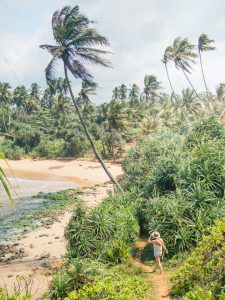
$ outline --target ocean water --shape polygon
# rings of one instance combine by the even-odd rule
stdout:
[[[76,188],[79,186],[76,183],[68,181],[35,180],[18,178],[9,178],[10,186],[11,193],[15,204],[15,209],[11,204],[2,186],[0,184],[0,242],[6,241],[16,234],[19,234],[24,228],[12,228],[12,222],[14,222],[18,219],[25,215],[28,216],[32,213],[41,209],[47,199],[31,197],[36,195],[40,192],[46,193],[51,192],[55,192],[71,188]]]

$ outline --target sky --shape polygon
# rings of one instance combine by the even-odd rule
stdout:
[[[188,37],[192,43],[196,44],[200,34],[205,33],[215,40],[216,51],[204,53],[203,58],[207,82],[210,90],[214,91],[216,85],[220,82],[225,82],[225,24],[224,20],[225,14],[225,0],[110,0],[37,0],[0,0],[0,82],[10,82],[12,87],[19,85],[25,85],[28,89],[32,82],[37,82],[42,88],[46,87],[44,70],[51,58],[49,53],[39,48],[40,44],[54,44],[51,27],[51,18],[54,11],[66,5],[79,5],[81,12],[85,14],[91,19],[97,21],[96,27],[101,34],[107,37],[110,43],[110,50],[114,53],[108,57],[113,64],[113,68],[108,68],[88,66],[99,86],[97,94],[92,100],[96,104],[109,101],[114,87],[124,83],[129,87],[135,82],[143,89],[143,79],[146,74],[155,74],[161,83],[164,92],[170,92],[164,67],[161,61],[165,48],[172,43],[177,36]],[[169,70],[175,91],[179,92],[188,85],[181,71],[175,69],[174,65],[170,62]],[[198,90],[204,90],[200,67],[196,64],[191,75],[191,79]],[[72,80],[74,91],[78,91],[81,85],[80,80]]]

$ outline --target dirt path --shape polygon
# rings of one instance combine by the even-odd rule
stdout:
[[[152,273],[152,271],[153,267],[143,264],[140,259],[141,249],[143,249],[147,244],[147,240],[142,240],[137,243],[137,247],[139,248],[139,251],[137,255],[136,263],[146,274],[147,279],[149,280],[149,284],[152,288],[146,298],[146,300],[169,300],[171,299],[169,295],[170,289],[170,284],[169,279],[171,275],[169,271],[164,271],[164,272],[163,276],[158,273]]]

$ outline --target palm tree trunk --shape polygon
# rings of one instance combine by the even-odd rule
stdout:
[[[198,53],[199,52],[200,63],[202,75],[206,91],[208,102],[209,105],[209,92],[206,82],[205,75],[204,74],[202,62],[201,52],[199,49]]]
[[[66,80],[70,94],[71,98],[76,110],[80,120],[81,124],[88,139],[90,143],[94,153],[96,157],[100,163],[106,173],[112,182],[117,186],[119,190],[123,192],[123,190],[121,186],[108,169],[103,160],[98,152],[92,139],[87,128],[82,116],[79,108],[77,104],[74,96],[72,90],[69,80],[67,70],[65,63],[64,64],[64,71]]]
[[[172,94],[175,95],[174,88],[173,88],[171,80],[169,74],[168,70],[167,63],[164,63],[165,67],[168,80],[172,91]]]
[[[186,73],[182,67],[181,68],[181,69],[185,77],[189,83],[196,95],[202,103],[206,106],[207,106],[207,107],[211,112],[212,110],[206,102],[201,98],[192,84]]]

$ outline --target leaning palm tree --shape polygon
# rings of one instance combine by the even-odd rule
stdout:
[[[171,60],[173,56],[173,48],[170,46],[166,48],[164,53],[162,61],[165,66],[167,77],[171,88],[172,94],[173,97],[175,94],[169,74],[167,65],[170,59]]]
[[[213,39],[209,39],[208,35],[204,34],[201,34],[198,40],[198,50],[200,61],[201,70],[205,87],[208,101],[209,103],[209,91],[207,86],[205,77],[203,69],[202,61],[202,57],[201,53],[204,52],[208,51],[212,51],[216,49],[216,48],[211,44],[215,42],[214,41]]]
[[[195,46],[189,42],[188,38],[184,38],[178,37],[174,40],[173,45],[173,51],[171,57],[173,60],[177,69],[181,69],[185,77],[194,91],[196,95],[199,99],[202,102],[207,106],[210,111],[211,109],[207,103],[200,96],[190,80],[187,74],[191,74],[192,67],[191,65],[195,63],[195,59],[196,59],[198,55],[194,52]]]
[[[91,145],[96,157],[111,180],[115,184],[121,189],[120,185],[110,172],[98,152],[89,132],[72,90],[68,75],[68,69],[74,77],[84,80],[91,86],[94,84],[93,77],[89,72],[84,65],[84,62],[88,62],[94,64],[102,66],[109,67],[110,63],[101,56],[110,53],[100,47],[109,45],[108,40],[97,32],[94,28],[90,27],[91,21],[84,15],[80,14],[79,10],[79,6],[71,7],[66,5],[64,8],[55,12],[52,18],[52,28],[55,41],[56,41],[57,45],[41,45],[40,47],[49,51],[53,57],[46,69],[46,79],[48,84],[51,85],[51,83],[54,78],[54,70],[55,64],[59,59],[63,62],[65,77],[71,98],[76,110],[83,129]]]

